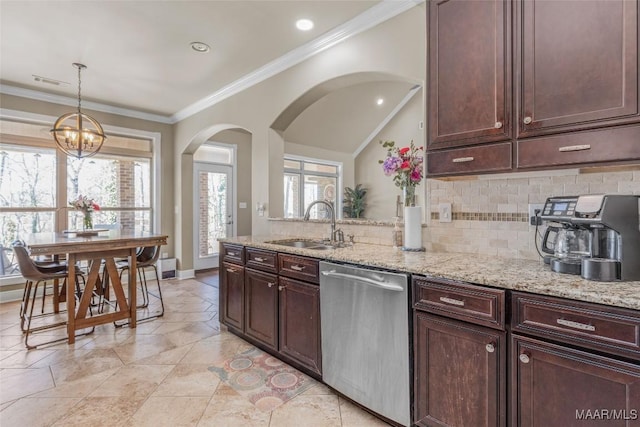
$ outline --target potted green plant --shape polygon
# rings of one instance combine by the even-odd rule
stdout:
[[[360,184],[356,184],[355,188],[345,187],[345,197],[343,200],[343,212],[347,218],[363,218],[366,205],[365,200],[367,189]]]

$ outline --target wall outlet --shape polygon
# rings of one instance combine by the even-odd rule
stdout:
[[[440,203],[438,207],[439,209],[439,222],[452,222],[452,207],[451,203]]]
[[[541,215],[544,205],[545,204],[541,204],[537,203],[538,204],[529,204],[528,207],[528,213],[529,225],[535,226],[536,224],[535,211],[538,210],[540,211],[537,218],[538,222],[537,226],[538,225],[542,225],[542,221],[539,217],[539,215]]]

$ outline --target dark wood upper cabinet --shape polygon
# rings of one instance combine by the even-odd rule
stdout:
[[[622,124],[639,121],[638,86],[638,2],[626,0],[587,1],[555,0],[551,1],[524,1],[516,3],[516,22],[515,26],[518,84],[518,105],[517,134],[518,138]]]
[[[507,140],[511,138],[512,117],[511,78],[511,2],[500,0],[473,1],[461,0],[430,1],[428,9],[428,124],[429,136],[427,146],[429,150],[449,147]]]
[[[426,158],[427,176],[467,175],[533,169],[549,169],[581,165],[601,165],[629,163],[640,159],[640,113],[638,0],[504,0],[432,0],[428,3],[427,102],[428,134]]]

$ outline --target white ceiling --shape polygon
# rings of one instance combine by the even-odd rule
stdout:
[[[88,67],[82,74],[82,100],[169,117],[194,105],[293,50],[317,41],[345,23],[356,21],[374,8],[407,2],[370,0],[308,1],[70,1],[1,0],[0,5],[0,83],[5,94],[8,88],[26,89],[77,98],[77,71],[71,64],[79,61]],[[315,21],[315,28],[307,33],[295,29],[295,21],[303,16]],[[194,52],[189,45],[193,41],[205,42],[211,46],[211,52],[204,54]],[[68,82],[66,86],[55,86],[34,81],[33,75]]]

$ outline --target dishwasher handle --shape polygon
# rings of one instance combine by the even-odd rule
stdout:
[[[334,270],[324,271],[321,274],[328,277],[335,277],[348,279],[358,281],[373,286],[381,288],[387,290],[401,292],[405,290],[402,286],[389,283],[382,280],[376,280],[364,277],[360,277],[355,275],[343,273],[339,273]]]

